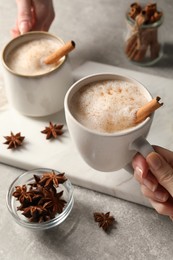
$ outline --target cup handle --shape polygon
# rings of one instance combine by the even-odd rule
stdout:
[[[154,152],[154,150],[150,143],[142,136],[136,139],[130,144],[129,149],[131,150],[135,150],[145,157],[146,158],[148,154],[151,154],[149,153]]]
[[[138,138],[131,143],[129,147],[130,150],[134,150],[138,152],[146,158],[148,154],[154,151],[154,150],[150,143],[142,136]],[[133,167],[132,166],[130,162],[129,164],[128,164],[123,168],[127,171],[132,174],[134,173]]]

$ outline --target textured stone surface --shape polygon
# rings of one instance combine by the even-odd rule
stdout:
[[[173,255],[173,248],[172,246],[173,236],[172,232],[173,224],[168,218],[158,215],[154,210],[105,195],[77,187],[74,192],[75,202],[72,212],[68,219],[58,227],[52,230],[43,232],[34,232],[23,228],[17,225],[11,217],[6,207],[6,194],[8,187],[15,177],[21,173],[21,170],[4,165],[0,165],[1,176],[0,189],[0,259],[5,260],[23,260],[35,259],[40,260],[49,259],[54,260],[58,259],[63,260],[86,260],[106,259],[131,260],[171,260]],[[172,57],[173,49],[173,34],[171,33],[173,26],[173,21],[172,17],[173,9],[173,5],[172,0],[161,1],[157,1],[158,5],[164,10],[165,18],[163,33],[166,47],[165,52],[165,56],[158,64],[153,67],[144,68],[135,66],[128,62],[123,53],[123,40],[125,28],[124,15],[126,8],[132,1],[106,0],[97,0],[93,1],[75,0],[71,1],[65,0],[55,0],[56,18],[51,28],[50,32],[60,36],[65,40],[73,39],[77,45],[76,51],[71,54],[71,61],[73,66],[76,67],[87,60],[91,60],[114,65],[129,69],[146,72],[155,75],[173,78],[172,70],[173,66],[173,61]],[[14,0],[10,1],[4,1],[0,0],[1,19],[0,28],[0,50],[9,39],[10,41],[10,36],[9,32],[14,22],[16,14],[16,5]],[[97,225],[93,220],[93,211],[110,211],[114,216],[118,222],[116,228],[109,234],[105,234]]]
[[[105,195],[77,187],[75,187],[74,192],[75,203],[71,213],[65,222],[58,227],[48,231],[38,232],[31,231],[24,228],[15,223],[8,211],[6,207],[5,197],[8,187],[15,177],[23,171],[5,165],[1,165],[0,200],[0,210],[1,214],[0,219],[0,259],[5,260],[23,260],[35,259],[39,260],[48,259],[54,260],[59,259],[66,260],[71,259],[77,260],[94,259],[107,259],[112,260],[116,259],[163,260],[171,260],[173,253],[172,242],[173,238],[172,231],[172,222],[167,217],[159,216],[154,210]],[[93,215],[95,211],[105,212],[110,211],[117,221],[117,224],[108,235],[94,222]]]

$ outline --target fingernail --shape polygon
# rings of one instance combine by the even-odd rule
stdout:
[[[134,170],[134,174],[140,177],[141,179],[143,174],[143,173],[142,169],[137,166]]]
[[[158,154],[156,153],[152,153],[148,155],[146,159],[148,164],[150,165],[148,166],[154,170],[158,170],[161,166],[161,160]]]
[[[153,194],[155,194],[156,199],[158,199],[158,200],[163,202],[167,201],[167,200],[169,196],[169,194],[163,192],[157,191]]]
[[[143,184],[150,190],[154,192],[157,188],[157,183],[154,183],[147,179],[143,179]]]
[[[23,34],[27,32],[31,29],[31,25],[29,21],[24,21],[20,23],[19,26],[19,30],[21,34]]]

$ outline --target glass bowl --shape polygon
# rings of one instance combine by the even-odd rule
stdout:
[[[16,222],[22,226],[28,228],[35,230],[45,230],[56,226],[63,222],[68,216],[70,213],[73,207],[74,202],[73,195],[73,187],[69,179],[67,179],[64,183],[60,184],[56,190],[58,193],[62,191],[63,191],[63,194],[61,198],[66,201],[65,205],[61,213],[57,213],[54,218],[51,219],[44,222],[30,222],[27,217],[25,217],[22,213],[22,211],[17,209],[21,204],[13,195],[13,194],[16,190],[15,186],[19,186],[26,185],[27,187],[31,187],[31,185],[28,185],[35,182],[34,175],[36,175],[40,177],[45,173],[49,173],[53,171],[56,173],[54,174],[61,174],[58,171],[46,168],[38,168],[40,169],[36,169],[29,171],[27,171],[22,174],[15,179],[10,186],[7,193],[7,197],[6,200],[9,211],[13,217]]]

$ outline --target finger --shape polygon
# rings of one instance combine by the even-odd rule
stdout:
[[[32,14],[31,12],[32,4],[31,0],[16,0],[18,12],[18,27],[21,34],[22,34],[29,31],[32,27]]]
[[[20,34],[19,30],[15,28],[13,28],[10,32],[12,37],[15,38],[19,36]]]
[[[148,166],[146,160],[141,154],[137,153],[134,158],[132,164],[133,168],[135,169],[137,165],[142,170],[143,170],[144,177],[145,177],[148,170]],[[158,153],[163,156],[166,161],[173,167],[173,152],[161,147],[157,146],[153,146],[154,150]]]
[[[154,175],[149,171],[146,178],[143,178],[142,176],[141,171],[137,166],[136,169],[134,171],[134,176],[137,181],[141,184],[145,185],[146,187],[152,191],[155,191],[156,190],[158,186],[158,182]]]
[[[135,170],[137,167],[141,170],[142,176],[142,177],[146,177],[148,173],[148,165],[145,158],[140,154],[138,152],[133,159],[132,164],[132,166]]]
[[[173,152],[162,147],[158,146],[153,146],[154,150],[158,153],[163,156],[166,161],[173,167]]]
[[[51,22],[47,21],[44,21],[44,22],[40,20],[40,23],[36,17],[36,21],[32,28],[32,31],[48,31],[51,25]]]
[[[17,25],[17,20],[15,25],[14,28],[12,28],[10,32],[11,32],[12,37],[14,38],[20,35],[20,32]]]
[[[34,2],[33,0],[33,5],[35,13],[35,19],[36,21],[32,29],[33,30],[44,30],[48,31],[52,22],[54,19],[55,15],[52,1],[50,0],[35,0]]]
[[[49,20],[46,20],[42,27],[42,31],[49,31],[49,29],[52,23],[52,19],[47,19]]]
[[[149,189],[144,185],[141,185],[141,191],[145,197],[146,197],[153,200],[160,202],[166,202],[170,196],[170,194],[161,186],[160,185],[158,186],[156,191],[154,191],[154,192]]]
[[[173,169],[169,163],[159,154],[155,152],[151,152],[146,158],[146,160],[148,164],[150,169],[153,174],[157,179],[160,184],[166,189],[167,189],[169,193],[173,196]]]
[[[154,209],[160,214],[169,216],[173,216],[173,201],[171,199],[169,200],[164,203],[163,203],[149,199],[150,202]]]

